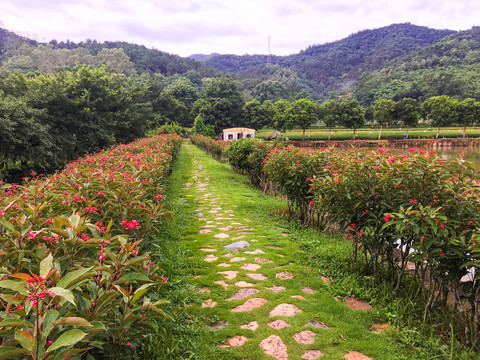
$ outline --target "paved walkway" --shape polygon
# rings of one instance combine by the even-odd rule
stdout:
[[[201,252],[206,268],[205,274],[196,276],[199,292],[204,293],[205,299],[197,311],[216,321],[207,325],[218,340],[218,334],[223,334],[224,341],[219,345],[221,358],[252,359],[296,359],[339,358],[324,356],[330,345],[338,347],[338,343],[325,344],[322,338],[325,332],[336,331],[341,348],[348,349],[339,356],[351,360],[372,359],[353,348],[349,349],[345,338],[340,329],[335,329],[312,311],[320,298],[327,296],[320,288],[328,286],[328,280],[317,275],[314,281],[308,277],[308,272],[300,271],[295,263],[295,254],[288,253],[284,245],[288,234],[281,234],[281,241],[276,241],[266,234],[265,227],[258,219],[239,217],[236,210],[236,205],[227,200],[230,194],[219,190],[200,160],[196,158],[193,176],[186,185],[185,191],[198,205],[196,216],[201,227],[193,245]],[[371,309],[368,304],[349,299],[352,303],[365,307],[358,311]],[[348,306],[333,299],[329,300],[336,306]],[[192,153],[199,150],[191,148]],[[301,286],[306,282],[310,286]]]

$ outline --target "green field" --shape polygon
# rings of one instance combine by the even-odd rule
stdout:
[[[409,130],[408,139],[434,139],[438,129],[430,127],[416,127]],[[329,129],[324,127],[315,126],[306,130],[305,136],[305,140],[328,140]],[[357,129],[356,134],[356,139],[361,140],[374,140],[378,139],[380,127],[368,128]],[[381,139],[403,139],[406,129],[404,128],[397,127],[393,128],[383,128]],[[353,130],[344,128],[333,128],[330,140],[353,140]],[[456,138],[463,137],[463,127],[448,127],[440,129],[439,138]],[[288,137],[291,140],[301,140],[304,132],[300,129],[294,129],[283,134],[284,137]],[[480,137],[480,127],[474,127],[466,129],[466,137],[471,138],[475,138]],[[265,128],[257,131],[256,136],[269,138],[275,130],[270,128]]]

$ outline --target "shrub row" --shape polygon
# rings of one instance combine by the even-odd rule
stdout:
[[[192,134],[190,138],[193,144],[194,144],[205,151],[218,159],[222,159],[226,156],[226,152],[228,149],[231,143],[226,141],[220,140],[214,140],[211,138],[198,134]]]
[[[229,150],[229,159],[233,167],[249,175],[263,173],[266,181],[273,181],[287,197],[291,211],[306,223],[311,223],[315,213],[323,226],[332,225],[341,229],[352,242],[354,260],[362,253],[367,270],[375,275],[389,274],[393,286],[399,288],[404,274],[410,269],[414,270],[419,282],[419,292],[425,292],[425,311],[441,306],[451,306],[459,315],[457,324],[464,326],[466,343],[477,346],[480,333],[480,277],[477,272],[480,267],[480,197],[479,184],[476,180],[479,174],[467,163],[461,160],[446,162],[436,156],[435,152],[412,148],[405,155],[395,156],[381,149],[375,151],[360,149],[348,151],[333,148],[316,150],[272,146],[266,151],[267,155],[261,162],[261,169],[257,168],[259,160],[256,154],[265,152],[265,145],[260,141],[242,140],[233,144]]]
[[[159,307],[164,301],[157,298],[158,288],[168,281],[161,277],[159,264],[154,264],[142,244],[152,233],[158,218],[169,214],[163,208],[161,191],[175,154],[181,143],[181,138],[175,135],[159,135],[86,156],[66,166],[65,170],[45,178],[26,179],[22,185],[0,184],[0,308],[1,358],[62,359],[80,359],[87,355],[118,358],[129,353],[145,335],[145,328],[151,326],[150,320],[167,317]]]

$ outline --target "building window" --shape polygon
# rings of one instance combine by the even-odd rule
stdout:
[[[251,134],[247,134],[246,136],[247,138],[251,138]]]
[[[228,134],[228,140],[233,140],[233,134]]]

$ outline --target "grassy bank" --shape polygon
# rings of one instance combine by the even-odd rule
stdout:
[[[434,139],[438,129],[430,127],[418,127],[409,129],[409,139]],[[322,127],[312,127],[306,130],[305,135],[305,140],[328,140],[329,129]],[[356,139],[361,140],[377,140],[379,135],[380,127],[366,128],[357,129],[357,135]],[[406,132],[406,128],[394,127],[396,128],[383,128],[381,139],[403,139]],[[330,140],[353,140],[353,130],[344,128],[333,128]],[[463,127],[447,127],[440,130],[439,138],[456,138],[463,137]],[[300,129],[294,129],[283,134],[284,137],[289,137],[290,140],[301,140],[304,132]],[[480,137],[480,127],[473,127],[466,130],[466,137],[473,138]],[[256,137],[270,137],[274,130],[272,129],[262,129],[256,132]]]

